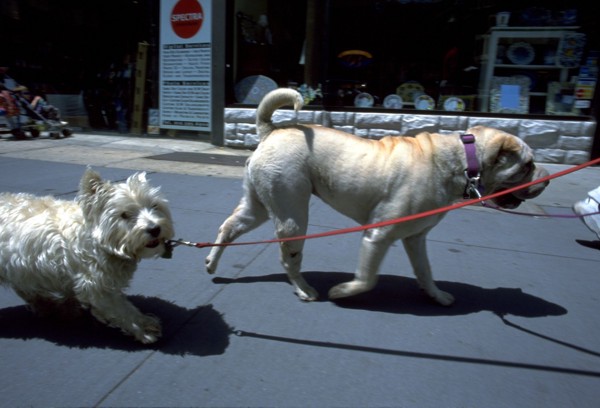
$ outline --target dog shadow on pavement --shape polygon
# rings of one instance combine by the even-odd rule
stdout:
[[[130,352],[154,350],[171,355],[185,355],[206,356],[223,354],[229,345],[229,337],[232,330],[223,319],[221,314],[210,305],[201,306],[194,309],[187,309],[155,297],[127,296],[143,313],[156,315],[161,321],[163,326],[163,335],[156,343],[145,345],[138,342],[132,337],[124,334],[118,329],[108,327],[98,321],[87,312],[78,317],[63,320],[55,317],[39,317],[34,314],[24,305],[0,309],[0,338],[28,340],[33,339],[43,339],[61,346],[84,349],[92,348],[121,350]]]
[[[600,241],[598,240],[593,241],[576,239],[576,242],[580,245],[593,249],[600,250]]]
[[[431,299],[419,288],[415,278],[390,275],[380,275],[376,287],[369,292],[346,298],[334,300],[334,303],[339,307],[389,313],[406,314],[422,316],[455,316],[488,311],[500,316],[508,315],[527,317],[558,316],[566,314],[567,310],[561,306],[524,292],[519,288],[499,288],[489,289],[463,283],[443,281],[435,281],[439,288],[454,295],[456,302],[448,307],[441,306]],[[355,275],[343,272],[325,272],[308,271],[302,273],[309,284],[319,291],[319,301],[329,301],[327,294],[328,290],[337,284],[351,280]],[[213,283],[220,284],[274,282],[288,282],[286,274],[271,274],[271,275],[234,278],[213,278]]]

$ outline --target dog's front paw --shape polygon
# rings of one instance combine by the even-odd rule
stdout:
[[[302,289],[298,288],[297,287],[295,291],[298,297],[303,301],[309,302],[312,301],[316,301],[318,298],[318,292],[313,288],[309,286],[306,287]]]
[[[213,260],[214,259],[210,256],[207,256],[205,260],[205,265],[207,273],[212,274],[214,274],[216,271],[217,266],[217,262]]]
[[[429,296],[438,303],[443,306],[449,306],[453,304],[455,300],[453,295],[447,292],[442,291],[438,289],[436,290],[428,293]]]
[[[145,344],[150,344],[156,342],[162,334],[162,329],[161,324],[159,319],[154,316],[149,315],[145,315],[141,321],[136,325],[138,329],[134,334],[137,340]]]
[[[438,303],[443,306],[451,306],[454,302],[454,296],[447,292],[440,290],[435,283],[431,280],[423,282],[423,281],[418,279],[419,286],[428,296]]]
[[[352,294],[348,294],[348,289],[347,284],[340,284],[335,286],[329,290],[328,295],[330,299],[334,299],[343,298],[351,295]]]
[[[347,297],[359,294],[369,290],[373,287],[365,283],[356,281],[352,281],[340,284],[339,284],[330,289],[328,295],[330,299],[335,299]]]

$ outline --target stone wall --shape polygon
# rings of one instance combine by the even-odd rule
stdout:
[[[413,136],[423,131],[445,133],[460,132],[478,124],[497,128],[520,137],[534,150],[536,161],[540,162],[575,165],[589,161],[596,123],[592,121],[541,120],[462,116],[369,112],[334,112],[315,110],[303,110],[296,114],[293,110],[283,109],[275,112],[272,119],[276,123],[312,123],[334,128],[366,138],[377,139],[387,135],[408,135]],[[241,108],[225,108],[225,146],[255,149],[258,143],[255,122],[255,109]]]

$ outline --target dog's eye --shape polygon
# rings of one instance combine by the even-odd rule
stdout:
[[[131,218],[131,214],[127,212],[123,212],[122,214],[121,212],[121,218],[125,220],[129,220]]]

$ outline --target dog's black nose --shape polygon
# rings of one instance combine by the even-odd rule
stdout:
[[[160,234],[161,230],[160,226],[157,226],[150,229],[148,229],[148,233],[153,237],[158,237]]]

